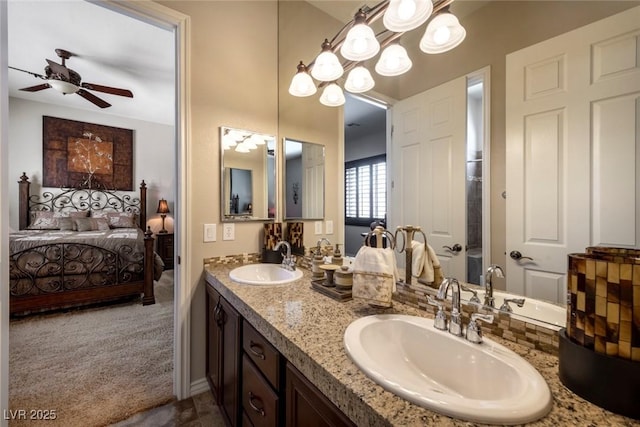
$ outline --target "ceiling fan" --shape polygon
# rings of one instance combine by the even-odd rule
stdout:
[[[54,49],[63,62],[59,64],[46,58],[48,64],[45,68],[45,75],[35,73],[9,66],[12,69],[30,74],[47,82],[45,83],[20,89],[20,90],[30,92],[35,92],[49,88],[53,88],[65,95],[75,93],[79,95],[101,108],[106,108],[112,105],[86,90],[91,90],[115,95],[133,98],[132,92],[128,90],[89,83],[81,81],[81,77],[78,73],[71,69],[66,67],[65,61],[73,55],[69,52],[62,49]]]

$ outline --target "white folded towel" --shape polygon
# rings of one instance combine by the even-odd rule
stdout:
[[[429,283],[433,283],[435,279],[435,269],[440,268],[440,262],[433,248],[428,243],[426,246],[427,250],[425,253],[425,244],[414,240],[411,242],[412,252],[412,276]]]
[[[374,248],[366,246],[362,246],[356,255],[353,265],[353,274],[352,297],[364,300],[373,305],[388,307],[391,306],[391,300],[392,294],[396,289],[396,282],[399,276],[396,264],[396,260],[394,252],[391,248]]]

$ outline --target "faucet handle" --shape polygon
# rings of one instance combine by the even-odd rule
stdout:
[[[434,328],[441,330],[447,330],[447,326],[446,315],[443,309],[443,304],[434,299],[430,296],[427,296],[427,301],[430,305],[437,306],[438,310],[434,319]]]
[[[474,289],[461,284],[460,286],[462,291],[464,291],[472,293],[472,297],[468,301],[472,304],[480,305],[482,304],[477,294],[477,291]]]
[[[466,331],[465,337],[468,341],[479,344],[482,343],[483,337],[482,331],[478,320],[484,321],[488,323],[492,323],[494,318],[495,317],[491,314],[472,313],[471,319]]]
[[[494,318],[493,314],[473,313],[472,312],[470,321],[472,322],[476,322],[477,320],[481,320],[487,323],[493,323]]]
[[[513,310],[509,304],[511,302],[515,303],[518,307],[522,307],[523,306],[525,302],[525,298],[505,298],[500,308],[500,311],[511,313]]]

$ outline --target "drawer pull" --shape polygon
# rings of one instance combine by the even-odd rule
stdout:
[[[263,351],[262,352],[262,347],[258,344],[250,340],[249,351],[254,355],[259,358],[263,360],[265,360],[265,355]],[[257,351],[253,349],[256,348],[260,350],[261,351]]]
[[[249,392],[249,404],[253,410],[260,414],[261,416],[265,417],[266,415],[264,409],[259,407],[254,404],[254,400],[258,401],[262,401],[251,392]]]

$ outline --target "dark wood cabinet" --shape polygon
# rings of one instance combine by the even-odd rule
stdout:
[[[174,233],[157,233],[156,236],[156,251],[164,263],[165,267],[164,268],[165,270],[169,270],[174,268]]]
[[[240,423],[241,408],[240,403],[240,370],[242,319],[238,312],[214,289],[207,285],[207,344],[206,367],[208,381],[227,424],[232,427],[237,427]]]
[[[337,427],[344,426],[355,427],[354,423],[330,401],[308,380],[291,364],[287,361],[286,368],[286,427],[302,426],[309,427]]]
[[[356,427],[343,413],[290,363],[282,356],[278,350],[234,309],[213,287],[207,284],[206,330],[206,375],[212,391],[228,426],[235,427],[243,426],[254,427],[300,426],[311,427],[317,426],[338,427],[343,426]]]

